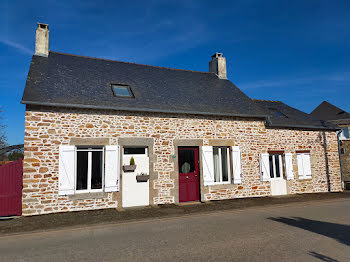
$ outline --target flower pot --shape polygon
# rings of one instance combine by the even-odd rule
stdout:
[[[149,175],[137,175],[136,178],[137,182],[147,182],[149,179]]]
[[[134,172],[136,168],[136,165],[123,165],[123,171],[126,172]]]

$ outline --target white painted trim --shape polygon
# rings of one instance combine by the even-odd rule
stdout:
[[[75,179],[74,184],[74,188],[75,194],[90,193],[92,193],[103,192],[104,186],[104,170],[105,166],[104,159],[104,154],[105,152],[104,147],[98,149],[94,148],[89,148],[79,149],[75,146],[75,162],[74,160],[75,165],[74,170],[75,170],[74,179]],[[77,153],[80,152],[88,152],[88,161],[87,166],[88,164],[87,185],[87,189],[79,190],[76,189],[77,177]],[[101,172],[102,178],[102,188],[100,189],[91,189],[92,168],[92,152],[102,152],[102,168]]]
[[[92,152],[89,151],[88,154],[88,167],[87,182],[87,190],[90,191],[91,191],[91,185],[92,169]]]
[[[230,147],[227,147],[227,164],[228,180],[229,184],[232,178],[232,172],[234,171],[231,171],[231,162],[232,160]]]
[[[73,195],[75,192],[75,147],[73,146],[68,146],[64,145],[59,147],[59,165],[58,184],[59,182],[58,188],[59,186],[58,194],[61,195]]]
[[[291,153],[287,153],[283,154],[285,155],[285,164],[286,176],[287,180],[292,180],[294,179],[293,162],[293,154]]]
[[[105,164],[104,181],[104,191],[107,192],[115,192],[119,191],[120,187],[120,175],[121,171],[120,162],[120,146],[118,145],[107,145],[105,148],[105,155],[106,155],[104,160]]]
[[[298,179],[302,180],[303,179],[312,179],[312,174],[311,161],[311,157],[310,153],[297,153],[298,169]],[[309,166],[310,170],[306,170],[307,166]],[[310,162],[306,165],[305,161]],[[301,163],[298,162],[302,161],[301,162]],[[309,173],[310,171],[310,175]]]
[[[215,182],[212,184],[210,185],[220,185],[227,184],[231,184],[231,182],[230,181],[226,182],[227,181],[223,182]]]
[[[215,146],[215,148],[218,148],[219,164],[219,179],[220,181],[215,182],[215,167],[214,170],[214,185],[219,184],[231,184],[230,163],[230,158],[229,147],[221,146]],[[223,181],[223,176],[222,167],[223,169],[222,162],[222,150],[224,150],[226,148],[227,155],[227,159],[228,171],[227,169],[228,175],[228,181]],[[213,151],[213,161],[214,159],[214,149]]]
[[[232,171],[232,180],[233,184],[241,184],[242,182],[242,171],[241,154],[240,147],[238,146],[232,146],[231,148],[231,152],[232,166],[233,164]]]
[[[213,147],[211,146],[202,146],[202,154],[203,172],[202,176],[203,178],[204,186],[213,185],[214,183],[214,166],[213,151]]]
[[[277,156],[278,156],[279,165],[280,173],[280,177],[275,176],[277,175],[276,168],[276,162],[275,158],[276,154],[272,154],[270,155],[269,153],[269,157],[272,156],[273,164],[273,169],[274,175],[273,173],[273,178],[270,177],[270,180],[279,180],[284,179],[283,176],[283,166],[282,155],[278,154]]]
[[[260,155],[260,171],[261,181],[266,182],[266,181],[270,181],[270,175],[269,158],[269,154],[267,153],[263,153],[261,154]],[[265,164],[265,160],[267,160],[266,162]],[[265,171],[267,172],[264,172]]]
[[[222,148],[218,147],[219,161],[219,180],[221,181],[217,181],[215,182],[214,180],[214,183],[221,183],[223,182],[222,169],[222,158],[221,149]],[[215,168],[214,170],[214,175],[215,173]],[[214,177],[215,179],[215,174]]]

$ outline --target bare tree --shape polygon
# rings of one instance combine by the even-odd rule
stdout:
[[[2,115],[2,111],[3,112],[1,108],[0,109],[0,148],[2,148],[6,146],[7,144],[7,138],[5,133],[5,129],[6,125],[3,123],[3,119],[4,119]]]

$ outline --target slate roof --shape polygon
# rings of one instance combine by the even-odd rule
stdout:
[[[267,120],[267,124],[273,127],[292,127],[326,129],[331,129],[335,127],[322,122],[303,112],[288,106],[281,102],[257,100],[252,100],[227,79],[220,79],[213,73],[174,69],[94,58],[60,53],[51,51],[48,57],[44,57],[33,55],[22,100],[21,102],[28,105],[35,105],[99,109],[121,110],[130,111],[175,113],[226,116],[236,116],[262,118]],[[130,86],[135,98],[114,97],[111,86],[112,83],[117,84],[126,84]],[[274,108],[286,116],[276,116],[271,108]]]
[[[50,52],[48,57],[33,56],[22,100],[24,104],[56,106],[137,111],[215,115],[236,116],[265,117],[263,110],[256,105],[253,101],[228,80],[220,79],[213,73],[173,69],[130,63],[71,55],[55,52]],[[113,96],[111,83],[121,83],[130,85],[135,98],[122,98]]]
[[[320,105],[313,110],[310,114],[311,115],[315,118],[323,120],[337,120],[350,119],[350,114],[341,109],[326,101],[323,101]]]
[[[315,129],[338,129],[337,127],[329,122],[325,121],[321,121],[304,112],[289,106],[280,101],[273,101],[253,99],[255,103],[265,110],[265,113],[269,115],[267,122],[267,125],[273,127],[297,127]]]

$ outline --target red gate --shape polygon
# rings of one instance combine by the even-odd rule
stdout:
[[[10,216],[15,215],[20,216],[22,212],[22,178],[23,170],[22,159],[8,163],[4,165],[0,166],[0,216]]]

